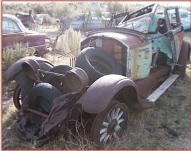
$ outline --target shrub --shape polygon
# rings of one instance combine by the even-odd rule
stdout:
[[[30,56],[30,55],[34,54],[34,52],[35,50],[31,48],[28,48],[22,44],[19,43],[15,45],[15,48],[7,48],[3,49],[3,55],[2,60],[3,58],[2,65],[3,71],[7,70],[9,66],[19,59],[26,56]]]
[[[111,15],[117,14],[121,12],[123,12],[123,5],[117,2],[113,3],[115,2],[110,3],[112,2],[108,3],[108,13],[109,11]]]
[[[71,55],[76,56],[79,54],[80,48],[80,43],[81,35],[80,31],[76,31],[70,27],[69,29],[64,32],[64,34],[63,34],[59,37],[57,41],[56,46],[55,48],[63,53],[64,56],[64,54],[69,55],[67,54]]]
[[[2,60],[2,66],[3,74],[8,68],[8,67],[19,59],[34,54],[35,49],[28,48],[22,44],[19,44],[19,43],[15,45],[15,48],[7,48],[3,49]],[[13,90],[15,87],[15,82],[13,81],[9,82],[5,80],[4,75],[4,73],[2,77],[3,89],[3,99],[8,98],[13,95],[12,92],[13,94]]]
[[[40,6],[41,5],[37,5],[37,6],[33,8],[34,12],[38,14],[43,13],[45,12],[44,7]]]

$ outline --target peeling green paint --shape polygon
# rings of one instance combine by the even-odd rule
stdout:
[[[172,59],[171,43],[171,39],[168,37],[162,34],[159,33],[156,35],[155,36],[159,38],[154,38],[152,41],[152,49],[154,50],[158,49],[165,54],[166,54],[166,56],[170,59]]]
[[[151,43],[142,47],[137,48],[134,52],[133,50],[133,54],[132,71],[132,77],[130,78],[135,79],[139,79],[144,78],[149,75],[150,71],[151,64],[152,60],[152,45]]]

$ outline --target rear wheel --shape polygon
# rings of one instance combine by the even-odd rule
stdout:
[[[123,132],[127,127],[128,115],[128,110],[126,105],[117,101],[118,102],[112,102],[104,111],[100,113],[96,116],[92,125],[91,132],[91,137],[94,142],[98,145],[102,147],[112,142],[116,139],[119,139]]]

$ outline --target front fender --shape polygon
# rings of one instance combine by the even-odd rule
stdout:
[[[5,78],[9,81],[15,80],[20,86],[21,88],[21,93],[22,99],[26,96],[32,87],[34,83],[34,81],[33,81],[26,76],[22,70],[22,66],[24,63],[28,63],[33,69],[35,71],[37,71],[37,69],[41,69],[44,70],[49,71],[53,66],[49,61],[40,57],[27,57],[20,59],[13,64],[9,67],[5,74]]]
[[[135,95],[131,98],[135,99],[132,101],[138,101],[137,94],[136,86],[134,82],[128,78],[120,75],[110,74],[112,75],[107,75],[100,78],[93,83],[82,96],[79,100],[78,103],[80,103],[82,105],[82,109],[86,112],[91,113],[98,113],[104,110],[108,105],[113,98],[122,90],[126,87],[128,87],[132,89],[133,90],[130,95]]]
[[[26,62],[30,64],[33,68],[35,70],[39,69],[46,70],[50,70],[53,66],[49,61],[43,58],[39,57],[31,56],[32,57],[27,57],[20,59],[10,66],[6,72],[5,73],[5,78],[9,81],[15,80],[16,76],[22,71],[22,64]]]

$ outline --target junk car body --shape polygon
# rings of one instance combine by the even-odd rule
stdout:
[[[151,5],[138,11],[129,14],[120,22],[118,26],[113,28],[99,30],[101,31],[90,32],[88,36],[82,43],[81,47],[83,49],[87,47],[94,47],[95,51],[98,49],[111,55],[114,59],[118,61],[118,65],[120,66],[122,75],[127,77],[134,81],[138,90],[138,96],[144,100],[148,103],[148,99],[152,97],[146,98],[151,93],[153,89],[160,85],[175,69],[179,63],[181,59],[184,45],[187,45],[188,45],[188,49],[186,53],[189,57],[190,46],[184,42],[183,37],[184,37],[183,28],[180,21],[179,15],[178,8],[174,7],[170,8],[165,8],[155,5]],[[99,60],[95,60],[92,57],[92,62],[95,66],[94,67],[99,69],[103,66]],[[169,10],[171,14],[173,11],[176,19],[172,22],[168,16]],[[88,74],[88,69],[79,63],[79,67],[82,67]],[[150,102],[156,101],[155,98],[154,100],[150,100]],[[108,70],[103,69],[105,73]]]
[[[2,26],[3,24],[2,31],[2,44],[3,48],[14,48],[17,43],[22,43],[22,44],[27,46],[28,47],[35,48],[35,54],[41,56],[47,52],[48,51],[46,47],[45,40],[47,37],[45,34],[36,32],[31,30],[28,30],[21,22],[16,16],[8,14],[4,14],[3,17],[3,21]]]
[[[54,25],[59,23],[61,21],[57,18],[52,17],[48,14],[36,14],[35,19],[36,22],[41,25]]]
[[[31,25],[32,23],[34,26],[35,22],[34,19],[31,13],[32,12],[27,13],[23,12],[18,12],[14,15],[17,16],[19,18],[25,27],[29,28]]]
[[[67,118],[78,120],[81,114],[87,122],[87,119],[92,119],[90,123],[91,127],[87,131],[93,141],[102,146],[106,145],[113,140],[120,137],[124,130],[128,125],[129,110],[135,111],[146,109],[152,107],[157,99],[175,82],[178,77],[183,77],[185,73],[186,63],[190,55],[190,43],[183,41],[183,30],[179,16],[178,8],[174,7],[160,8],[160,6],[152,4],[139,10],[126,15],[117,27],[102,29],[90,32],[87,38],[82,41],[81,46],[81,51],[76,60],[76,66],[73,68],[65,65],[59,66],[55,66],[42,59],[36,58],[24,58],[18,61],[9,68],[6,74],[7,80],[15,80],[20,87],[15,88],[14,102],[19,110],[26,111],[42,116],[46,118],[40,129],[40,139],[49,136],[50,132],[54,131],[64,123],[68,122]],[[52,98],[52,108],[48,112],[45,104],[41,106],[41,110],[35,111],[27,102],[42,102],[43,98],[49,102]],[[169,10],[173,10],[177,19],[171,22],[167,15]],[[34,95],[41,96],[41,101],[34,99]],[[43,86],[42,82],[47,83],[53,86]],[[51,97],[47,97],[47,92],[52,93]],[[20,105],[18,97],[21,94],[21,99]],[[36,93],[42,90],[42,94]],[[47,91],[44,96],[44,91]]]

